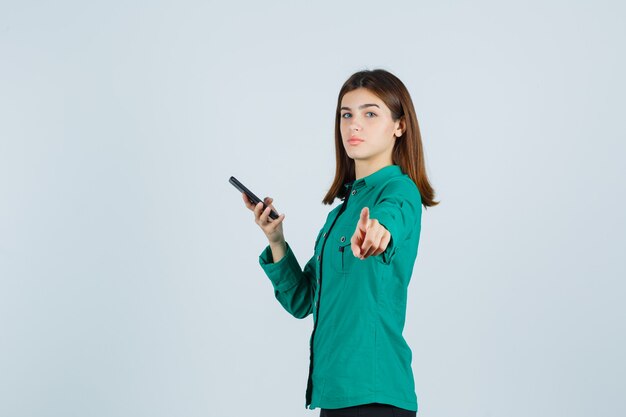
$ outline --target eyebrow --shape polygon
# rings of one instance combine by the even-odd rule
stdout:
[[[362,108],[374,106],[380,108],[381,107],[376,104],[364,104],[357,107],[360,109],[364,109]],[[348,107],[344,107],[346,106],[342,107],[341,106],[341,110],[352,110]]]

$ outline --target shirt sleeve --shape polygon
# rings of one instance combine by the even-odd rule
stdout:
[[[302,270],[287,241],[286,243],[286,253],[279,261],[274,263],[270,246],[268,244],[259,257],[259,263],[273,285],[275,297],[287,311],[293,316],[300,319],[304,318],[312,313],[315,290],[314,284],[316,277],[316,260],[315,255],[307,262],[303,270]]]
[[[381,261],[385,264],[391,263],[399,245],[415,233],[419,235],[421,224],[421,217],[422,209],[421,196],[417,187],[413,182],[395,181],[385,186],[380,198],[373,207],[369,207],[370,215],[370,219],[375,219],[389,231],[391,235],[391,239],[385,251],[379,255]]]

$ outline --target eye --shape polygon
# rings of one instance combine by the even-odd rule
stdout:
[[[344,113],[344,114],[340,116],[343,118],[347,118],[344,116],[349,115],[350,115],[350,113]]]
[[[375,116],[376,114],[372,112],[368,112],[365,114],[371,114]]]

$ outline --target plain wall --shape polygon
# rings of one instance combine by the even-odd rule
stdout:
[[[626,416],[624,401],[626,368],[625,247],[625,45],[624,4],[616,1],[258,2],[175,1],[109,2],[3,2],[0,6],[0,416],[42,416],[318,416],[320,411],[304,409],[312,316],[297,321],[281,308],[257,260],[267,241],[228,179],[232,174],[261,196],[272,196],[284,220],[285,236],[303,267],[312,254],[314,239],[332,206],[320,204],[334,176],[334,114],[339,88],[354,71],[383,68],[399,76],[412,94],[422,134],[429,177],[441,204],[423,211],[420,246],[409,291],[405,337],[411,347],[420,417]]]

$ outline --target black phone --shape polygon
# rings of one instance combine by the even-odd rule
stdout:
[[[261,200],[238,180],[232,175],[228,181],[240,191],[246,194],[249,200],[256,205],[260,202],[264,203],[263,204],[263,209],[265,210],[267,206],[264,201]],[[279,216],[274,210],[270,210],[269,217],[276,220]]]

